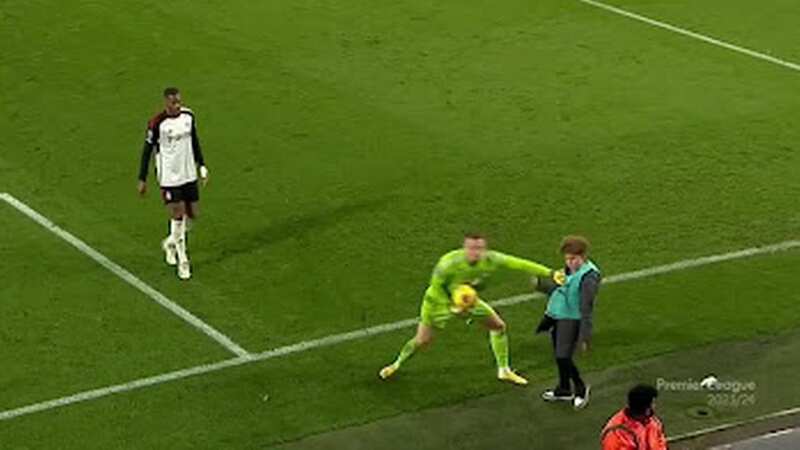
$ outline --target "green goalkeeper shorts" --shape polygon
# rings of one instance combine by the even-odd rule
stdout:
[[[455,314],[450,309],[450,305],[432,301],[427,298],[422,303],[420,314],[420,320],[422,324],[438,329],[444,329],[448,321],[454,318],[462,318],[466,320],[477,318],[485,318],[496,314],[495,310],[487,303],[479,299],[474,307],[467,314]]]

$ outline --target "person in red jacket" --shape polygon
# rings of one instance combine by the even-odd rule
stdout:
[[[604,428],[601,435],[601,450],[667,450],[668,446],[662,423],[654,413],[655,399],[659,393],[653,386],[641,384],[631,389],[628,394],[628,406],[612,416]]]

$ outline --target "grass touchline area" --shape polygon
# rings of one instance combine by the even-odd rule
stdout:
[[[415,318],[377,325],[372,327],[301,342],[254,354],[251,353],[212,364],[206,364],[144,378],[125,383],[87,391],[72,395],[0,412],[0,421],[47,410],[159,384],[250,363],[301,352],[386,333],[397,330],[411,327],[417,324],[418,319]],[[604,280],[604,284],[624,282],[710,264],[759,255],[785,251],[800,247],[800,241],[790,241],[690,259],[609,276]],[[539,293],[531,293],[491,301],[492,306],[508,306],[528,301],[543,296]]]

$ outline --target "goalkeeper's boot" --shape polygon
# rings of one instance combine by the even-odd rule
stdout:
[[[498,369],[497,378],[502,381],[507,381],[519,385],[527,385],[528,383],[527,379],[517,374],[510,368],[507,367]]]
[[[170,236],[162,240],[161,246],[165,254],[165,259],[166,263],[170,266],[176,266],[178,262],[177,257],[177,251],[176,247]]]
[[[381,369],[379,373],[379,377],[384,380],[385,380],[393,376],[399,368],[398,364],[393,363]]]

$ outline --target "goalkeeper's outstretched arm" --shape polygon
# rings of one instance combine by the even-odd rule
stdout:
[[[554,272],[552,269],[546,266],[526,259],[498,252],[494,252],[495,256],[502,266],[509,269],[522,271],[538,277],[551,277]]]

